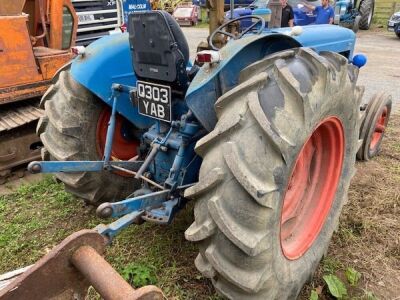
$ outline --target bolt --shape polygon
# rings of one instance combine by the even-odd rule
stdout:
[[[103,203],[97,208],[96,213],[98,217],[103,218],[107,218],[112,216],[113,210],[110,204],[108,203]]]
[[[33,173],[37,173],[41,172],[41,165],[39,164],[34,164],[31,169]]]

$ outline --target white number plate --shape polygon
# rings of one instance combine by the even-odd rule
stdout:
[[[80,15],[78,16],[78,20],[81,24],[83,21],[83,23],[85,22],[94,21],[95,19],[94,15]]]
[[[388,23],[389,26],[394,26],[394,22],[390,21]]]
[[[153,118],[168,122],[171,122],[171,88],[167,86],[151,83],[141,81],[137,81],[137,92],[139,113]]]

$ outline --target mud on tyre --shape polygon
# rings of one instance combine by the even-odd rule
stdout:
[[[195,261],[196,266],[203,275],[211,279],[218,292],[230,299],[295,299],[304,284],[312,275],[327,248],[333,232],[337,225],[341,209],[346,201],[349,184],[355,170],[354,166],[358,142],[360,117],[359,106],[363,90],[356,87],[357,71],[343,56],[328,52],[317,54],[313,50],[301,48],[277,53],[253,64],[241,72],[239,85],[218,99],[215,105],[218,121],[215,129],[197,143],[195,151],[203,157],[199,182],[185,192],[185,196],[196,200],[194,213],[195,220],[185,233],[186,239],[198,243],[199,253]],[[312,238],[307,238],[308,232]]]
[[[51,86],[42,99],[41,104],[45,109],[45,116],[40,119],[37,128],[37,132],[43,143],[42,160],[74,161],[85,160],[93,161],[102,159],[101,150],[102,146],[98,136],[105,136],[98,131],[104,129],[104,124],[98,124],[103,120],[107,121],[107,107],[88,90],[73,79],[68,71],[62,71],[55,84]],[[131,178],[104,171],[104,172],[57,173],[56,177],[64,183],[67,191],[83,199],[89,204],[99,204],[106,201],[112,201],[124,199],[138,187],[138,182]]]

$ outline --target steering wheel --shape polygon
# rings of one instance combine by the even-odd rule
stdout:
[[[259,24],[261,24],[259,29],[255,32],[255,34],[259,34],[264,30],[265,26],[265,19],[259,16],[255,15],[248,15],[246,16],[242,16],[231,20],[226,23],[225,23],[215,30],[211,35],[209,41],[210,47],[214,50],[218,50],[221,48],[216,47],[213,42],[214,38],[218,34],[224,35],[233,39],[236,40],[241,38],[247,33],[254,28]],[[225,29],[230,25],[235,22],[240,21],[245,19],[249,19],[251,20],[256,19],[257,21],[255,22],[238,35],[235,35],[231,33],[224,30],[222,29]]]

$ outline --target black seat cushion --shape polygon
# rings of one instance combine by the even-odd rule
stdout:
[[[133,61],[133,65],[135,72],[138,77],[157,80],[159,81],[176,82],[181,86],[186,86],[186,68],[189,58],[189,48],[185,37],[177,22],[167,12],[161,11],[150,11],[146,12],[140,12],[134,13],[129,16],[129,20],[128,29]]]

